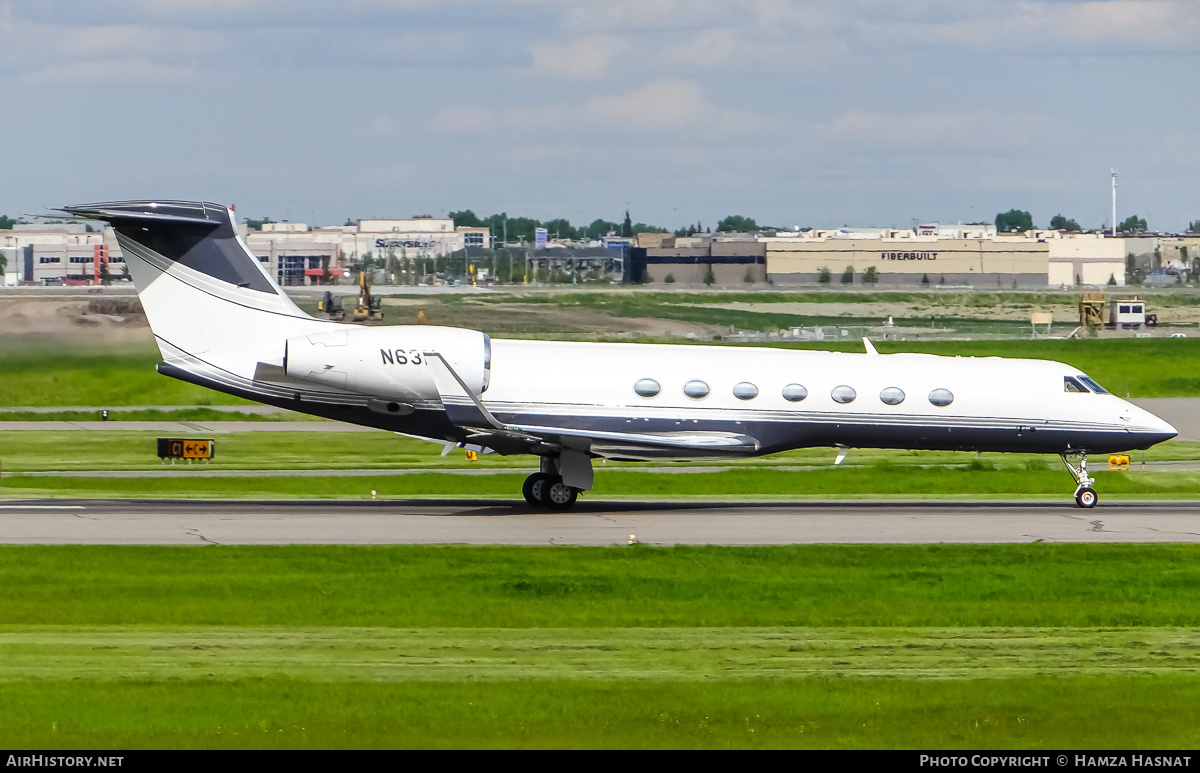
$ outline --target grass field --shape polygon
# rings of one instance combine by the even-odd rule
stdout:
[[[216,459],[211,463],[165,465],[155,455],[157,433],[110,431],[0,432],[0,498],[65,497],[187,498],[191,497],[368,499],[373,489],[380,498],[443,497],[481,497],[507,500],[517,497],[522,481],[532,468],[530,457],[487,455],[472,463],[459,451],[442,457],[439,445],[386,433],[246,432],[216,436]],[[673,464],[665,473],[654,463],[596,463],[596,489],[584,498],[671,498],[800,499],[808,497],[1039,498],[1061,496],[1073,486],[1056,457],[1041,455],[855,450],[841,466],[833,467],[833,450],[817,447],[748,460]],[[1140,461],[1200,460],[1200,444],[1173,441],[1134,455],[1132,469],[1125,471],[1096,470],[1097,486],[1106,498],[1193,498],[1200,495],[1200,471],[1141,470]],[[378,475],[258,475],[254,472],[267,471],[378,470]],[[125,477],[73,476],[73,472],[123,473]],[[171,471],[172,477],[138,477],[138,471]]]
[[[0,338],[0,405],[29,407],[80,406],[114,407],[131,406],[197,406],[251,404],[246,401],[159,375],[155,369],[161,358],[153,341],[148,335],[146,343],[91,346],[54,337],[33,335]]]
[[[0,547],[0,740],[11,748],[761,748],[1190,749],[1200,741],[1200,546],[1034,545],[990,546],[804,546],[753,548],[187,547]]]

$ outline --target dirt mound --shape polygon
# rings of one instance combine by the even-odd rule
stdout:
[[[45,298],[0,296],[0,336],[18,336],[32,334],[45,334],[58,335],[68,339],[100,340],[104,342],[140,341],[149,339],[151,335],[147,321],[136,298],[73,298],[53,297]]]
[[[87,306],[87,314],[93,314],[124,317],[128,317],[140,315],[144,319],[145,313],[139,298],[97,298],[89,299]]]

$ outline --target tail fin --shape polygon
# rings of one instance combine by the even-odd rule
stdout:
[[[65,207],[61,210],[79,217],[105,221],[111,225],[168,369],[177,368],[190,374],[226,382],[252,380],[260,364],[281,365],[286,338],[326,329],[329,323],[310,318],[286,296],[238,236],[231,209],[211,203],[160,200],[93,203]]]

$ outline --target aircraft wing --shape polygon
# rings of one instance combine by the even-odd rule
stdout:
[[[753,454],[761,448],[758,440],[745,434],[717,432],[618,432],[550,426],[504,424],[498,420],[437,352],[425,352],[426,361],[433,373],[439,394],[451,422],[459,427],[477,431],[470,436],[471,442],[490,447],[502,453],[538,453],[539,447],[567,448],[613,459],[634,460],[672,458],[691,458],[697,456],[733,456]]]

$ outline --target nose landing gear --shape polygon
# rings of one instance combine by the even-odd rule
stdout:
[[[1061,453],[1060,457],[1065,465],[1077,482],[1077,488],[1075,492],[1075,501],[1079,507],[1091,509],[1098,503],[1098,496],[1093,487],[1095,480],[1088,475],[1087,466],[1087,453]],[[1069,457],[1079,457],[1078,466],[1073,465]]]

